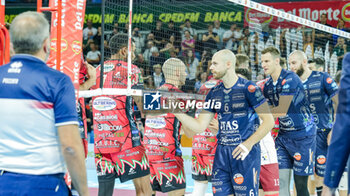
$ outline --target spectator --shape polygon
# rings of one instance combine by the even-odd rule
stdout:
[[[101,57],[101,53],[96,49],[98,48],[94,42],[91,42],[90,45],[91,51],[88,52],[87,55],[86,59],[88,63],[89,63],[95,67],[100,64]]]
[[[198,81],[195,83],[195,92],[198,92],[201,86],[206,82],[208,78],[208,74],[205,72],[201,72],[199,75]]]
[[[303,48],[306,55],[307,55],[308,59],[313,59],[314,57],[314,44],[315,36],[315,32],[316,31],[312,30],[312,33],[310,33],[306,34],[306,37],[305,34],[305,28],[303,28],[303,32],[304,46]]]
[[[195,40],[191,38],[191,36],[190,31],[186,30],[185,33],[185,40],[182,41],[181,45],[182,51],[182,55],[185,56],[185,52],[187,52],[187,50],[192,50],[192,53],[194,53],[195,45]]]
[[[237,26],[236,24],[232,24],[230,27],[230,29],[225,32],[223,36],[223,42],[225,45],[224,47],[229,50],[234,51],[238,52],[237,51],[238,47],[236,44],[237,43],[235,38],[234,37],[234,33]]]
[[[185,22],[185,24],[181,25],[180,28],[182,31],[182,40],[183,42],[186,38],[186,31],[188,31],[190,35],[194,36],[190,38],[194,38],[192,39],[197,40],[197,33],[196,29],[195,29],[191,27],[191,23],[189,19],[186,19]]]
[[[337,43],[334,48],[334,52],[336,53],[338,60],[338,64],[337,71],[342,70],[342,63],[344,56],[347,52],[347,47],[345,43],[345,39],[343,37],[339,37],[337,41]]]
[[[150,74],[150,70],[151,70],[148,63],[146,61],[143,55],[142,54],[138,54],[137,56],[137,60],[133,63],[138,66],[141,70],[142,67],[143,71],[144,69],[145,75],[149,75]]]
[[[210,24],[208,26],[208,32],[204,34],[202,40],[204,48],[208,48],[212,50],[213,53],[217,51],[218,48],[217,45],[220,41],[219,37],[217,33],[213,32],[213,26],[214,25]]]
[[[164,82],[164,77],[162,72],[162,68],[160,64],[155,64],[153,67],[154,72],[153,75],[154,84],[156,88],[160,87]]]
[[[90,44],[94,42],[93,36],[94,37],[92,32],[89,32],[88,35],[89,39],[85,40],[83,40],[83,52],[85,56],[91,49],[90,46]]]
[[[140,33],[139,32],[139,28],[135,27],[132,33],[132,35],[135,45],[136,49],[135,50],[135,54],[137,55],[141,53],[145,43],[144,39]]]
[[[125,23],[125,27],[121,29],[121,33],[128,34],[129,32],[128,33],[129,29],[129,23]]]
[[[212,55],[211,51],[207,50],[204,50],[202,54],[201,62],[200,62],[202,69],[202,71],[207,72],[207,71],[211,64],[207,63],[211,60],[212,56]]]
[[[315,49],[319,48],[320,47],[324,49],[325,49],[325,44],[326,46],[327,41],[331,41],[332,35],[324,31],[323,31],[316,29],[315,30]],[[320,24],[322,24],[331,27],[331,25],[327,24],[327,15],[326,13],[322,13],[320,19]]]
[[[93,39],[93,37],[97,34],[97,30],[96,28],[92,26],[92,22],[91,20],[87,20],[87,27],[83,29],[83,38],[84,40]],[[89,36],[89,32],[92,32],[91,36],[90,34]]]
[[[97,33],[93,38],[93,39],[97,46],[101,46],[102,34],[102,28],[100,27],[97,28]]]
[[[316,71],[324,72],[325,68],[325,62],[323,58],[316,58],[315,61],[315,65]]]
[[[0,90],[0,125],[0,155],[1,159],[0,166],[0,195],[70,195],[70,191],[63,177],[66,170],[66,164],[75,188],[81,196],[89,195],[87,181],[83,147],[78,128],[78,120],[75,101],[74,88],[72,82],[68,76],[47,66],[45,62],[49,56],[50,36],[49,30],[50,26],[44,15],[36,12],[24,12],[15,17],[11,24],[10,35],[14,50],[16,54],[11,59],[10,63],[0,67],[0,77],[2,82]],[[23,187],[18,187],[19,182]]]
[[[170,58],[170,53],[171,51],[175,51],[175,47],[170,43],[167,43],[164,48],[160,50],[160,53],[162,53],[165,59],[166,59]]]
[[[155,47],[152,47],[151,50],[150,49],[152,56],[151,54],[150,61],[150,65],[151,67],[156,64],[163,64],[164,60],[164,58],[161,54],[160,56],[159,50]]]
[[[176,27],[175,28],[174,21],[170,20],[172,21],[169,21],[167,30],[166,31],[166,38],[169,39],[170,39],[171,36],[174,36],[174,41],[177,42],[181,42],[181,36],[180,29]]]
[[[149,33],[147,36],[146,41],[145,39],[145,43],[149,43],[147,42],[152,41],[154,46],[156,46],[155,42],[154,35],[153,33]]]
[[[217,20],[215,21],[214,22],[214,27],[213,32],[217,34],[219,36],[219,40],[220,40],[218,44],[217,43],[217,48],[220,49],[224,48],[223,47],[223,36],[225,32],[225,30],[224,29],[220,27],[220,22],[221,21]]]
[[[191,50],[189,50],[188,49],[187,54],[184,59],[184,62],[186,66],[187,79],[192,81],[194,82],[197,76],[197,68],[199,64],[199,62],[197,58],[196,58]]]
[[[155,90],[156,88],[154,82],[153,77],[149,75],[150,76],[145,77],[144,80],[144,88],[147,90]]]
[[[287,63],[286,58],[281,57],[280,60],[280,65],[282,68],[283,69],[287,70]]]
[[[148,41],[146,47],[147,45],[147,47],[144,52],[143,54],[144,58],[148,63],[150,62],[150,58],[152,54],[151,52],[151,48],[155,47],[156,48],[154,45],[154,42],[152,41]]]
[[[250,45],[248,41],[248,37],[246,37],[244,36],[242,40],[241,39],[238,49],[237,53],[238,52],[239,54],[243,54],[248,56],[250,51]]]
[[[345,25],[345,21],[341,18],[339,18],[337,23],[337,27],[336,28],[343,31],[346,31]],[[340,36],[333,34],[333,45],[336,45],[337,43],[338,37]]]
[[[172,44],[174,48],[176,53],[179,53],[181,47],[180,44],[182,42],[180,42],[175,39],[175,36],[170,36],[169,41],[170,42],[167,42]]]
[[[158,20],[157,20],[156,24],[156,28],[151,31],[153,32],[151,32],[154,36],[154,40],[155,44],[158,48],[162,48],[164,46],[165,42],[166,38],[167,40],[166,35],[164,29],[162,27],[162,21]]]

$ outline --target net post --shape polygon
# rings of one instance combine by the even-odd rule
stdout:
[[[102,33],[101,39],[101,43],[100,47],[101,49],[100,72],[100,86],[101,90],[103,88],[103,84],[104,64],[104,43],[105,37],[104,39],[105,31],[105,27],[104,29],[105,21],[105,0],[102,0],[101,5],[101,35]]]
[[[129,0],[129,20],[128,37],[128,72],[127,89],[127,95],[130,96],[131,90],[131,83],[132,69],[131,71],[132,51],[133,53],[132,46],[132,12],[133,0]]]

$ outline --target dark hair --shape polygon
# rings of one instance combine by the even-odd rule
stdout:
[[[189,18],[188,20],[187,18],[185,21],[186,24],[186,22],[190,22]]]
[[[114,54],[116,54],[123,48],[128,46],[128,35],[123,33],[119,33],[112,36],[112,37],[109,41],[109,45],[111,52],[112,56]]]
[[[172,20],[171,20],[167,23],[173,23],[174,25],[174,21]]]
[[[249,61],[249,57],[247,55],[243,54],[237,54],[236,57],[236,66],[238,67],[242,64],[247,61]]]
[[[266,48],[260,53],[263,55],[269,53],[275,58],[280,58],[280,53],[278,49],[272,46]]]
[[[243,76],[249,80],[251,80],[251,73],[248,69],[242,68],[236,68],[236,74],[239,74]]]
[[[287,61],[286,63],[286,58],[280,58],[280,65],[282,68],[286,65]]]
[[[340,83],[341,75],[341,71],[338,71],[336,74],[335,79],[335,81],[338,85]]]
[[[323,58],[316,58],[315,61],[315,65],[317,69],[321,67],[324,69],[325,65],[325,62]]]

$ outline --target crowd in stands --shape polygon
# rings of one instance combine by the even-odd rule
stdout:
[[[242,27],[233,23],[227,31],[221,27],[220,21],[215,21],[207,25],[207,30],[195,29],[192,25],[190,20],[187,20],[177,28],[173,20],[165,24],[159,19],[153,29],[141,29],[138,27],[133,28],[132,35],[136,49],[136,57],[133,63],[141,69],[144,79],[146,88],[151,89],[159,87],[165,81],[161,71],[162,64],[170,57],[178,57],[182,59],[187,66],[187,79],[183,89],[186,92],[194,92],[198,91],[198,85],[212,77],[209,68],[211,61],[211,56],[218,50],[225,48],[231,50],[236,54],[240,54],[245,55],[250,58],[247,60],[249,70],[254,64],[257,73],[261,73],[260,63],[258,61],[258,47],[259,35],[247,27]],[[341,37],[336,36],[317,29],[308,29],[304,27],[300,27],[294,30],[302,32],[302,41],[304,50],[308,55],[310,60],[314,59],[314,54],[318,48],[322,48],[325,52],[325,46],[328,41],[330,53],[336,52],[339,62],[337,70],[341,70],[341,62],[344,55],[349,49],[348,41]],[[97,66],[101,61],[101,53],[99,49],[102,34],[101,27],[95,28],[89,19],[86,24],[88,26],[83,30],[84,44],[84,52],[86,60],[91,64]],[[115,22],[111,31],[106,30],[104,42],[105,59],[108,59],[108,39],[115,34],[120,33],[128,33],[129,24],[122,25]],[[283,29],[281,34],[280,43],[280,49],[283,57],[287,57],[285,29]],[[266,27],[262,31],[264,42],[266,42],[273,33],[272,28]],[[339,19],[338,24],[335,28],[346,31],[344,19]],[[323,13],[319,23],[329,26],[327,23],[327,15]],[[252,44],[253,46],[254,58],[250,56]],[[265,76],[258,76],[260,78]]]

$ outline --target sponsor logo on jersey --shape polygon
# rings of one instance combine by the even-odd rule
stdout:
[[[295,157],[293,158],[297,161],[300,161],[301,159],[302,158],[300,153],[296,152],[293,157]]]
[[[322,89],[314,89],[309,91],[310,95],[315,94],[319,94],[321,90]]]
[[[104,73],[106,73],[112,71],[114,68],[114,64],[112,63],[106,63],[108,64],[104,64]]]
[[[317,82],[313,82],[309,84],[309,88],[319,88],[321,86],[321,82],[319,81],[315,81]]]
[[[249,85],[248,87],[248,91],[251,93],[254,93],[256,89],[257,88],[253,85]]]
[[[221,121],[220,124],[220,130],[237,130],[239,128],[237,120],[233,120],[235,121]]]
[[[329,76],[326,80],[328,84],[331,84],[333,80],[332,80]]]
[[[217,82],[218,81],[213,80],[211,81],[209,81],[205,83],[204,82],[204,86],[209,89],[210,89],[216,86]]]
[[[116,115],[108,115],[104,116],[100,113],[95,113],[94,120],[99,121],[116,121],[118,120],[118,116]]]
[[[145,122],[145,125],[150,128],[159,129],[164,128],[166,126],[166,122],[164,118],[165,117],[158,117],[156,118],[147,118]]]
[[[20,73],[21,71],[21,69],[19,69],[23,66],[22,62],[21,62],[18,61],[14,62],[10,64],[10,68],[8,69],[8,73]]]
[[[165,187],[171,187],[172,185],[170,181],[168,179],[165,185]]]
[[[232,96],[232,100],[244,100],[245,99],[245,95],[242,93],[236,93],[238,94],[233,94]]]
[[[235,183],[240,185],[241,184],[244,182],[244,178],[242,174],[238,173],[236,174],[235,174],[233,178],[234,178]]]
[[[102,124],[98,124],[97,127],[98,131],[117,131],[122,130],[122,126],[120,125],[116,125]]]
[[[232,107],[233,109],[242,108],[246,105],[245,104],[244,102],[242,103],[236,103],[232,104]]]
[[[116,103],[112,98],[106,97],[100,97],[96,98],[93,102],[93,108],[100,111],[112,110],[113,109],[116,107]]]
[[[317,162],[320,164],[325,164],[326,160],[326,157],[323,155],[319,155],[317,158]]]
[[[283,79],[282,83],[280,84],[284,85],[286,83],[286,79]]]
[[[132,168],[130,168],[128,175],[132,175],[136,173],[136,171]]]

